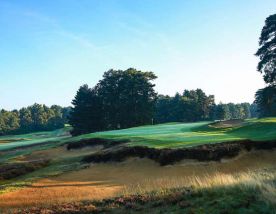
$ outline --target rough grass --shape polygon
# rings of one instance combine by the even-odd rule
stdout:
[[[76,141],[89,138],[123,139],[127,139],[131,141],[128,145],[133,146],[145,146],[157,148],[177,148],[186,147],[204,144],[247,139],[259,141],[276,139],[276,118],[266,118],[262,119],[250,119],[242,122],[238,125],[223,127],[213,127],[210,122],[184,123],[177,123],[163,124],[151,126],[144,126],[121,130],[101,132],[83,135],[72,138],[71,141]]]
[[[275,198],[276,190],[275,182],[276,176],[275,172],[263,172],[255,172],[243,173],[235,175],[230,175],[218,173],[212,176],[195,177],[191,182],[192,186],[188,187],[183,187],[171,188],[171,180],[159,183],[159,189],[155,191],[141,187],[137,190],[132,189],[127,191],[124,195],[116,198],[99,201],[86,200],[60,204],[56,205],[52,204],[49,206],[37,206],[33,208],[3,209],[4,212],[8,210],[14,213],[88,213],[178,213],[210,213],[214,214],[229,213],[262,213],[273,214],[276,210]],[[173,183],[179,183],[176,179]],[[180,183],[179,186],[184,185]]]
[[[225,163],[195,163],[162,167],[148,160],[108,164],[97,164],[84,170],[80,161],[83,156],[94,152],[101,148],[92,147],[74,151],[66,151],[65,147],[56,147],[69,142],[98,137],[110,139],[130,139],[129,146],[135,146],[139,145],[160,148],[176,148],[208,143],[246,139],[257,140],[267,140],[276,139],[276,118],[244,120],[234,126],[225,126],[217,127],[210,125],[210,122],[188,123],[189,124],[175,123],[140,127],[122,130],[94,133],[71,138],[66,129],[49,132],[32,133],[27,135],[8,136],[0,137],[0,141],[5,142],[0,144],[0,162],[30,161],[40,159],[51,159],[50,165],[12,180],[0,181],[0,206],[4,209],[12,207],[35,205],[36,206],[52,205],[58,203],[70,203],[78,201],[113,197],[121,194],[126,195],[139,194],[149,198],[145,205],[140,205],[135,202],[130,203],[122,197],[126,203],[117,203],[115,198],[112,202],[93,202],[89,201],[87,206],[102,210],[111,210],[119,213],[128,212],[131,206],[145,213],[156,211],[188,213],[227,213],[227,211],[234,211],[231,213],[274,213],[270,211],[275,203],[275,173],[272,169],[275,164],[275,152],[269,151],[249,154]],[[189,196],[183,189],[192,187],[194,197]],[[165,202],[175,195],[177,202],[172,204]],[[184,212],[178,210],[186,206],[186,201],[190,204]],[[70,205],[74,209],[82,209],[78,206],[65,204],[65,209]],[[171,188],[178,189],[177,193],[171,192]],[[185,193],[183,197],[178,196],[183,190]]]
[[[258,178],[267,179],[275,174],[274,170],[276,158],[275,152],[264,151],[262,152],[250,153],[233,160],[221,163],[217,162],[204,163],[194,162],[183,162],[172,166],[162,167],[152,161],[145,159],[131,159],[125,162],[119,163],[98,164],[90,166],[89,168],[81,169],[76,158],[71,161],[68,160],[61,163],[56,163],[19,179],[20,182],[35,179],[36,181],[22,188],[0,195],[0,208],[37,206],[47,206],[55,204],[77,202],[88,200],[108,198],[120,195],[145,194],[149,192],[156,191],[161,194],[167,192],[171,189],[188,187],[199,188],[212,188],[215,186],[219,187],[225,185],[236,184],[240,181],[244,181],[244,183],[250,183],[251,176],[255,174],[260,174]],[[22,187],[22,183],[17,183],[18,187]],[[275,191],[272,187],[266,189]],[[268,190],[268,197],[271,195]],[[68,173],[64,173],[67,169]]]

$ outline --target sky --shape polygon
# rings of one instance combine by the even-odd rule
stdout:
[[[104,72],[110,69],[126,69],[131,67],[144,71],[153,71],[158,77],[155,88],[158,93],[172,95],[185,89],[192,89],[201,88],[208,94],[214,94],[217,103],[222,102],[253,102],[256,90],[265,86],[261,74],[255,70],[259,59],[253,55],[258,47],[258,39],[266,17],[276,12],[276,0],[270,0],[138,0],[49,0],[45,1],[29,0],[0,0],[0,107],[9,110],[30,105],[36,102],[49,105],[56,104],[63,106],[69,106],[76,93],[77,89],[85,83],[92,87],[101,79]]]

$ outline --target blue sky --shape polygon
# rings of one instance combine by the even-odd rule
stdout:
[[[109,69],[124,69],[131,67],[141,70],[152,71],[157,74],[156,89],[158,93],[173,95],[186,89],[202,88],[206,93],[215,95],[217,102],[253,102],[255,90],[264,86],[261,75],[255,70],[258,60],[254,55],[258,47],[258,39],[266,17],[276,12],[276,0],[138,0],[47,0],[42,1],[32,0],[0,0],[0,108],[11,109],[18,108],[35,103],[56,104],[68,106],[80,85],[87,83],[92,87],[101,79],[103,72]]]

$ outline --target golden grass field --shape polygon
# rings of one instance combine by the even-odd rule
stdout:
[[[275,172],[266,174],[265,176],[275,176],[276,151],[260,151],[242,154],[235,159],[218,162],[211,162],[205,163],[193,161],[183,161],[177,164],[169,166],[160,166],[156,163],[147,159],[128,159],[127,161],[119,163],[108,163],[94,164],[87,168],[76,171],[68,172],[60,175],[39,180],[27,187],[6,193],[0,195],[0,208],[7,208],[33,206],[45,206],[59,203],[85,200],[102,199],[124,194],[142,193],[154,190],[164,191],[169,188],[191,186],[198,188],[205,188],[223,185],[229,185],[241,183],[258,186],[263,185],[261,180],[265,178],[257,173],[260,169],[269,172]],[[57,148],[50,151],[41,151],[37,154],[33,154],[41,157],[60,155],[65,152],[67,155],[74,155],[74,153],[67,152],[62,148]],[[275,188],[266,185],[262,187],[264,196],[271,200],[276,198],[276,193]],[[83,150],[84,153],[88,151]]]

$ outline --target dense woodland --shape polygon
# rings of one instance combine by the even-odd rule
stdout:
[[[245,119],[257,116],[256,105],[247,103],[235,104],[231,103],[227,104],[215,104],[215,97],[212,95],[206,95],[204,91],[200,89],[192,90],[186,90],[181,94],[178,93],[172,97],[157,94],[154,90],[155,85],[151,82],[157,78],[155,74],[151,72],[144,72],[131,68],[124,70],[110,70],[104,73],[103,78],[95,87],[91,88],[86,84],[80,87],[72,103],[73,107],[69,118],[69,122],[73,127],[72,135],[75,135],[92,132],[133,127],[135,126],[168,122],[190,122],[206,120]]]
[[[19,110],[8,111],[4,110],[0,110],[0,135],[13,134],[19,134],[32,132],[37,131],[48,131],[53,130],[64,127],[64,125],[67,121],[68,116],[71,108],[63,108],[57,105],[55,105],[48,107],[45,105],[35,104]]]
[[[174,122],[190,122],[208,120],[215,120],[238,119],[244,119],[253,117],[257,117],[256,104],[243,103],[239,104],[230,103],[226,104],[219,103],[217,106],[215,103],[215,99],[213,95],[207,96],[201,89],[194,90],[184,90],[182,95],[178,93],[173,97],[161,95],[158,97],[155,110],[155,123]]]

